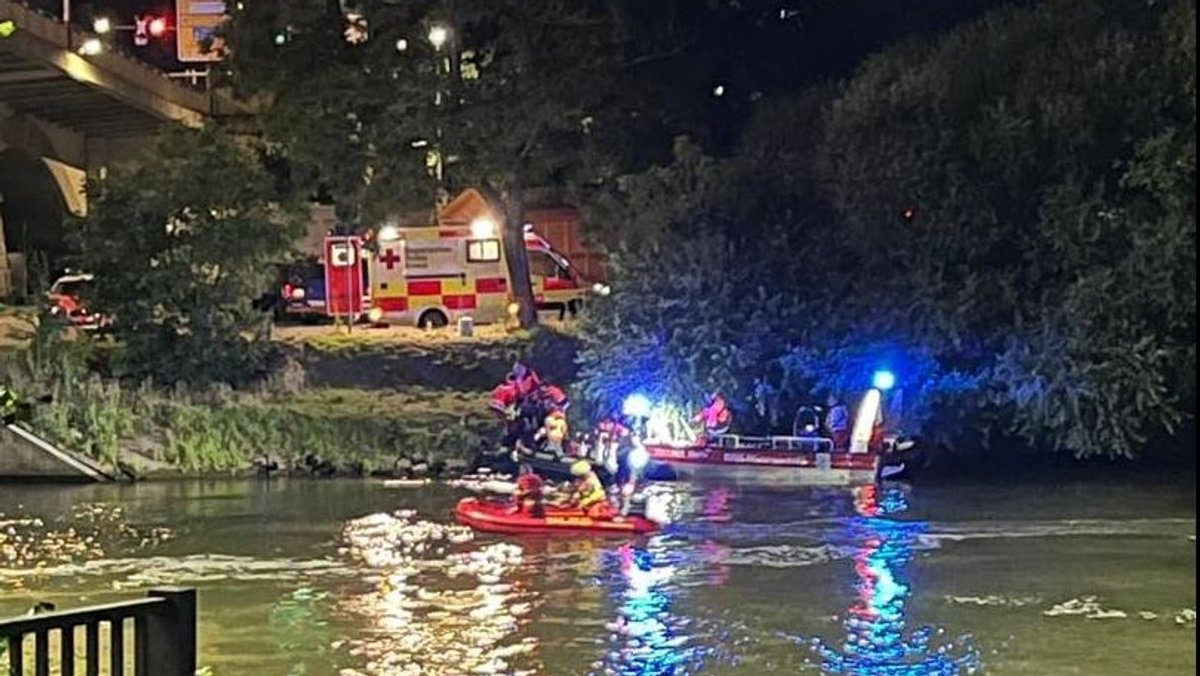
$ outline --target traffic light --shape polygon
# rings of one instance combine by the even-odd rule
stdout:
[[[160,38],[164,36],[168,30],[168,26],[166,18],[162,16],[150,15],[140,15],[135,17],[134,22],[134,45],[140,47],[148,45],[151,38]]]

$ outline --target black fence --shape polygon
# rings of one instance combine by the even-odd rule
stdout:
[[[197,664],[196,591],[184,588],[159,588],[148,591],[148,598],[66,611],[53,611],[0,620],[0,643],[7,646],[7,651],[0,651],[0,665],[7,663],[7,676],[48,676],[52,673],[68,676],[194,676]]]

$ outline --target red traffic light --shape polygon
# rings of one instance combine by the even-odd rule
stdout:
[[[148,31],[151,36],[156,37],[161,37],[166,33],[167,27],[166,18],[159,16],[150,17],[148,24]]]
[[[162,38],[168,30],[168,26],[166,18],[162,16],[148,15],[135,16],[134,35],[134,44],[137,46],[146,46],[149,42],[149,38]]]

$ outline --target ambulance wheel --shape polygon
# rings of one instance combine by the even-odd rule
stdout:
[[[568,314],[571,319],[575,319],[580,311],[582,304],[579,300],[571,300],[567,306]]]
[[[447,326],[449,322],[448,318],[441,310],[431,309],[424,312],[419,316],[418,323],[418,327],[428,329],[442,328]]]

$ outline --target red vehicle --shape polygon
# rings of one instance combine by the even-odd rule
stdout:
[[[94,330],[108,324],[108,318],[101,314],[93,312],[84,306],[83,299],[91,289],[94,279],[92,274],[68,273],[56,280],[47,293],[51,315],[62,317],[79,329]]]

